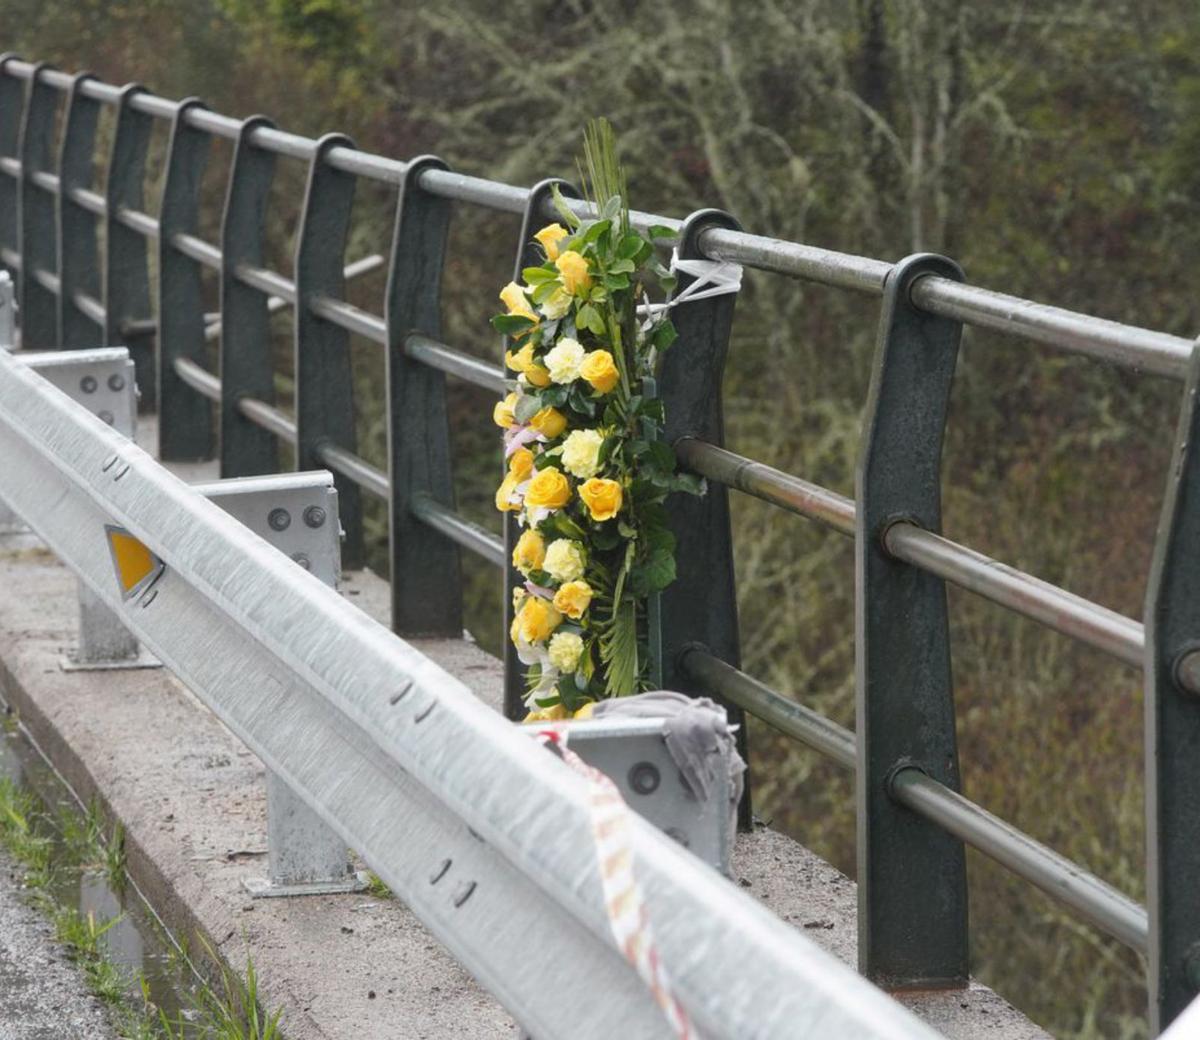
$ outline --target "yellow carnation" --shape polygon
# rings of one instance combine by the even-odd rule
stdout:
[[[542,246],[548,260],[555,261],[559,255],[561,241],[568,236],[569,232],[558,223],[553,223],[544,227],[534,235],[534,239]]]
[[[623,493],[621,484],[613,480],[602,478],[591,478],[582,484],[579,489],[580,497],[588,508],[592,518],[597,521],[604,521],[612,518],[620,511],[623,501]]]
[[[585,350],[577,340],[564,336],[545,356],[546,367],[553,382],[560,384],[570,383],[579,378],[581,364],[585,356]]]
[[[553,603],[557,610],[573,619],[577,620],[582,617],[590,604],[594,592],[586,581],[579,580],[566,583],[557,590]]]
[[[516,628],[521,639],[529,644],[545,641],[562,621],[562,614],[544,599],[533,595],[525,601],[517,618]]]
[[[533,476],[526,491],[525,504],[530,508],[543,508],[556,509],[565,506],[571,497],[571,489],[568,480],[560,471],[553,467],[546,467]]]
[[[563,442],[562,459],[563,467],[571,474],[579,479],[586,479],[595,476],[599,469],[599,454],[605,438],[599,431],[591,429],[573,430]]]
[[[548,319],[552,321],[564,318],[571,308],[572,295],[560,288],[554,290],[547,299],[543,301],[540,308],[543,315]]]
[[[619,372],[609,351],[605,350],[597,350],[587,353],[580,366],[580,375],[595,389],[603,394],[610,392],[616,385],[619,379]]]
[[[564,582],[575,580],[583,576],[586,560],[583,548],[580,542],[561,538],[549,543],[541,568],[557,581]]]
[[[566,417],[560,412],[553,408],[548,406],[536,413],[530,420],[529,425],[548,439],[552,440],[560,435],[565,430],[567,423]]]
[[[555,259],[554,263],[560,274],[564,290],[571,295],[583,295],[590,287],[593,281],[588,273],[587,260],[580,254],[572,249],[563,252]]]
[[[570,673],[575,671],[583,652],[584,646],[582,639],[578,634],[571,632],[560,632],[553,635],[548,645],[548,655],[551,664],[561,672]]]
[[[513,566],[526,575],[530,572],[541,568],[546,554],[546,547],[543,537],[536,531],[532,529],[526,529],[517,541],[512,554]]]
[[[499,426],[506,429],[515,425],[515,408],[518,395],[513,391],[502,400],[497,402],[493,411],[493,420]]]
[[[510,315],[516,315],[529,318],[535,323],[539,320],[536,314],[530,307],[526,291],[515,282],[509,282],[500,293],[499,297],[506,306]]]

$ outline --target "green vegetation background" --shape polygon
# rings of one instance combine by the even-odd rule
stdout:
[[[1198,330],[1195,266],[1200,235],[1200,26],[1191,0],[1041,0],[1035,3],[934,0],[533,0],[396,3],[374,0],[0,0],[6,47],[117,82],[137,80],[168,96],[198,95],[229,114],[269,113],[284,127],[312,134],[340,129],[368,149],[405,158],[434,151],[460,170],[525,185],[550,174],[571,176],[584,120],[603,113],[618,126],[636,206],[677,216],[706,204],[728,209],[753,231],[888,259],[930,249],[957,257],[974,283],[1187,336]],[[1138,617],[1178,401],[1177,386],[969,330],[960,359],[945,465],[946,529],[952,537],[1132,616]],[[1134,671],[951,590],[962,763],[969,795],[1136,897],[1143,897],[1141,680]],[[725,387],[731,447],[849,494],[878,308],[872,298],[748,272]],[[845,539],[742,498],[734,502],[745,668],[845,724],[852,723],[852,554]],[[1061,1037],[1143,1037],[1142,966],[1134,956],[976,856],[971,857],[975,972]],[[854,841],[850,780],[828,762],[752,726],[758,812],[852,873]],[[444,329],[450,343],[496,358],[486,321],[511,270],[516,218],[460,210],[446,273]],[[468,387],[450,391],[461,507],[488,525],[497,451],[490,402]],[[382,462],[381,359],[369,344],[355,343],[363,453]],[[287,270],[304,169],[281,159],[271,227],[273,260]],[[350,256],[386,248],[395,198],[380,187],[360,190]],[[488,647],[499,644],[499,590],[490,572],[468,565],[471,631]],[[229,149],[219,143],[210,169],[208,235],[214,237]],[[383,283],[378,276],[355,285],[355,302],[379,310]],[[286,318],[279,319],[280,400],[290,388]]]

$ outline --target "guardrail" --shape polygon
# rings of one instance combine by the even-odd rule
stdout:
[[[585,781],[474,697],[465,686],[166,470],[139,448],[8,354],[0,352],[0,451],[3,493],[11,506],[165,664],[178,674],[283,783],[366,861],[458,958],[539,1040],[673,1036],[658,1005],[613,936],[605,902]],[[788,1038],[811,1029],[828,1036],[933,1040],[934,1032],[653,827],[633,816],[629,841],[673,990],[702,1036]],[[110,524],[118,524],[142,541],[166,566],[128,599],[116,580],[105,537]],[[545,965],[553,965],[554,985],[546,985]]]
[[[1152,1029],[1159,1031],[1200,987],[1200,905],[1192,896],[1200,865],[1200,553],[1196,395],[1199,365],[1192,341],[970,286],[952,260],[923,254],[895,264],[746,233],[730,215],[707,209],[682,220],[635,213],[635,224],[676,230],[680,256],[719,259],[882,298],[880,330],[855,501],[723,449],[720,386],[735,300],[728,296],[680,305],[675,312],[681,343],[667,355],[661,381],[671,437],[684,463],[713,482],[708,496],[672,503],[680,579],[663,596],[664,677],[668,686],[715,694],[857,771],[860,967],[871,978],[890,986],[962,985],[968,974],[964,841],[985,852],[1148,958]],[[517,270],[534,226],[549,216],[551,180],[527,189],[454,173],[432,156],[405,162],[362,152],[338,134],[312,140],[279,130],[262,116],[240,121],[211,112],[198,100],[168,101],[135,86],[119,88],[10,57],[0,58],[0,260],[20,276],[23,336],[29,345],[82,346],[157,329],[157,349],[135,351],[143,380],[156,382],[164,459],[205,457],[218,427],[224,477],[276,469],[278,440],[295,445],[298,468],[327,467],[337,475],[350,567],[362,561],[361,490],[388,502],[393,627],[399,634],[460,634],[462,626],[458,552],[462,547],[502,567],[510,584],[511,529],[500,540],[454,511],[444,381],[448,375],[495,392],[503,385],[503,370],[439,339],[438,299],[450,204],[458,202],[523,216]],[[939,458],[955,358],[964,323],[1184,382],[1179,429],[1142,624],[941,536]],[[946,580],[1145,671],[1148,908],[1141,906],[961,796],[944,590]],[[857,723],[854,737],[741,672],[727,498],[729,486],[855,537],[857,552]],[[357,178],[396,186],[397,210],[382,317],[346,303],[343,268],[349,210]],[[386,348],[388,472],[367,464],[355,451],[347,344],[351,332]],[[293,277],[264,268],[262,216],[277,158],[308,163]],[[214,136],[235,142],[219,245],[198,238],[198,191],[208,145]],[[274,405],[267,331],[269,296],[293,307],[296,350],[295,415]],[[171,124],[159,216],[142,208],[147,129],[153,119]],[[200,276],[204,268],[221,275],[221,372],[207,371]],[[99,106],[116,109],[105,193],[92,190],[90,160]],[[511,652],[507,661],[508,712],[519,710],[520,679]],[[107,278],[78,257],[96,256],[97,222],[103,220]],[[158,309],[151,308],[146,250],[157,242]],[[57,157],[50,141],[59,104],[63,127]]]

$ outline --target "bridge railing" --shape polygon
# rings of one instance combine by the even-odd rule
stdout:
[[[662,598],[666,685],[718,695],[737,713],[747,711],[857,772],[860,957],[863,973],[888,986],[961,985],[968,977],[965,843],[975,846],[1148,958],[1152,1027],[1164,1027],[1200,988],[1200,905],[1192,896],[1200,865],[1200,506],[1196,397],[1200,368],[1191,340],[969,286],[952,260],[922,254],[895,264],[746,233],[729,214],[700,210],[684,221],[635,213],[635,224],[672,228],[681,256],[723,260],[881,298],[879,334],[854,501],[724,449],[720,386],[735,298],[718,297],[677,307],[680,342],[667,356],[661,382],[671,437],[684,464],[713,483],[708,496],[672,503],[680,579]],[[210,456],[217,436],[223,477],[276,469],[280,440],[294,445],[297,468],[327,467],[336,474],[347,533],[346,564],[362,561],[361,490],[388,503],[393,627],[398,633],[459,635],[463,625],[458,552],[462,547],[501,567],[511,585],[511,531],[500,540],[454,510],[444,377],[500,391],[504,371],[441,340],[438,306],[450,204],[458,202],[523,216],[517,268],[534,225],[551,217],[548,180],[529,190],[453,172],[432,156],[406,162],[365,153],[337,134],[315,140],[280,131],[260,116],[241,121],[211,112],[195,99],[177,102],[9,57],[0,58],[0,260],[19,276],[25,345],[75,347],[129,340],[145,384],[156,386],[163,459]],[[941,536],[939,462],[955,359],[965,323],[1183,382],[1179,425],[1142,624]],[[948,581],[1143,670],[1146,690],[1147,909],[977,806],[960,794],[945,588]],[[854,735],[741,672],[726,488],[734,488],[854,537],[856,544],[856,724]],[[350,206],[357,178],[394,186],[398,204],[382,316],[350,305],[345,296],[345,250]],[[353,332],[386,349],[387,471],[364,461],[355,447],[348,338]],[[264,211],[277,157],[309,164],[292,277],[264,267]],[[200,185],[207,149],[214,136],[234,143],[219,244],[198,237]],[[294,309],[295,414],[275,405],[267,323],[271,297]],[[154,119],[171,125],[158,217],[143,210],[147,126]],[[207,370],[201,272],[217,271],[221,284],[219,373]],[[117,112],[104,194],[88,186],[97,105]],[[507,710],[519,710],[519,674],[511,653],[507,662]],[[157,244],[157,308],[150,305],[147,243]],[[104,240],[104,263],[79,261]],[[58,155],[52,149],[55,112],[62,106]]]

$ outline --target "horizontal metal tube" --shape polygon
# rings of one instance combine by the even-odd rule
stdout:
[[[221,270],[221,253],[219,248],[195,236],[184,233],[177,233],[171,237],[171,244],[176,250],[214,270]]]
[[[173,366],[175,371],[181,380],[207,398],[214,401],[219,401],[221,396],[221,383],[218,377],[209,372],[188,357],[176,357]]]
[[[130,107],[154,118],[165,120],[172,120],[175,116],[179,106],[179,102],[163,98],[148,92],[140,92],[132,96],[129,102]]]
[[[157,219],[141,211],[123,207],[118,209],[115,215],[115,220],[126,227],[131,229],[147,238],[157,239],[159,232],[159,223]]]
[[[852,732],[806,707],[780,694],[699,647],[685,651],[680,663],[683,671],[709,692],[763,720],[774,728],[825,755],[846,769],[854,769],[856,762],[855,739]]]
[[[59,190],[59,179],[57,175],[44,171],[34,171],[30,177],[31,182],[41,189],[51,194],[57,194]]]
[[[372,154],[343,146],[336,146],[325,152],[325,161],[332,167],[348,173],[384,183],[399,184],[409,164],[402,161]]]
[[[495,393],[503,393],[506,387],[504,373],[499,367],[420,334],[412,334],[405,340],[405,351],[409,357],[430,367],[454,376]]]
[[[194,128],[221,137],[236,141],[243,121],[222,115],[200,107],[192,107],[184,114],[184,121]]]
[[[20,253],[7,247],[0,246],[0,262],[15,270],[21,270],[23,265]]]
[[[387,475],[352,452],[330,441],[317,446],[316,453],[319,459],[332,470],[340,474],[377,497],[385,501],[390,500],[390,487]]]
[[[72,300],[78,309],[97,325],[103,327],[106,320],[106,309],[100,301],[81,290],[75,292],[72,296]]]
[[[103,216],[107,210],[107,205],[103,196],[98,193],[84,188],[76,187],[68,190],[67,197],[82,208],[96,215]]]
[[[387,329],[385,321],[379,317],[345,302],[324,296],[315,296],[309,302],[310,311],[329,322],[381,345],[387,345]]]
[[[478,525],[466,519],[427,494],[419,493],[412,498],[411,511],[416,517],[433,529],[438,531],[459,545],[473,552],[489,562],[501,568],[505,567],[506,557],[502,540]]]
[[[422,188],[432,194],[447,198],[470,203],[499,211],[519,214],[523,212],[529,193],[527,189],[440,169],[427,169],[420,175],[419,182]]]
[[[296,442],[297,429],[294,420],[281,410],[274,406],[255,398],[243,397],[238,400],[237,408],[240,413],[252,422],[270,432],[280,439],[292,443]]]
[[[884,533],[885,547],[892,555],[1060,633],[1078,640],[1135,667],[1142,667],[1144,636],[1141,623],[950,540],[907,523],[896,523]],[[855,534],[855,504],[851,499],[758,462],[698,440],[685,437],[675,445],[679,460],[692,471],[796,513],[816,520],[850,537]]]
[[[700,248],[708,258],[731,261],[759,269],[783,274],[836,287],[881,295],[884,280],[892,265],[888,262],[743,232],[713,228],[702,232],[699,240]]]
[[[1143,955],[1148,951],[1148,917],[1144,908],[1102,880],[920,771],[912,767],[899,770],[891,779],[891,797],[984,854],[1076,912],[1093,925]]]
[[[236,265],[233,272],[238,281],[265,294],[283,299],[289,304],[295,304],[295,287],[293,282],[281,274],[272,270],[242,263]]]
[[[855,527],[855,502],[842,495],[727,450],[693,438],[681,438],[674,446],[681,463],[698,474],[822,523],[845,535],[853,536]]]
[[[917,305],[931,312],[1006,334],[1019,336],[1062,349],[1144,372],[1183,380],[1193,346],[1193,340],[1107,320],[932,276],[917,280],[912,289],[912,298]]]
[[[0,156],[0,171],[14,178],[20,178],[22,169],[20,161],[14,158],[6,156]]]
[[[43,269],[35,268],[32,272],[35,281],[50,292],[56,295],[60,292],[60,280],[57,274]]]

